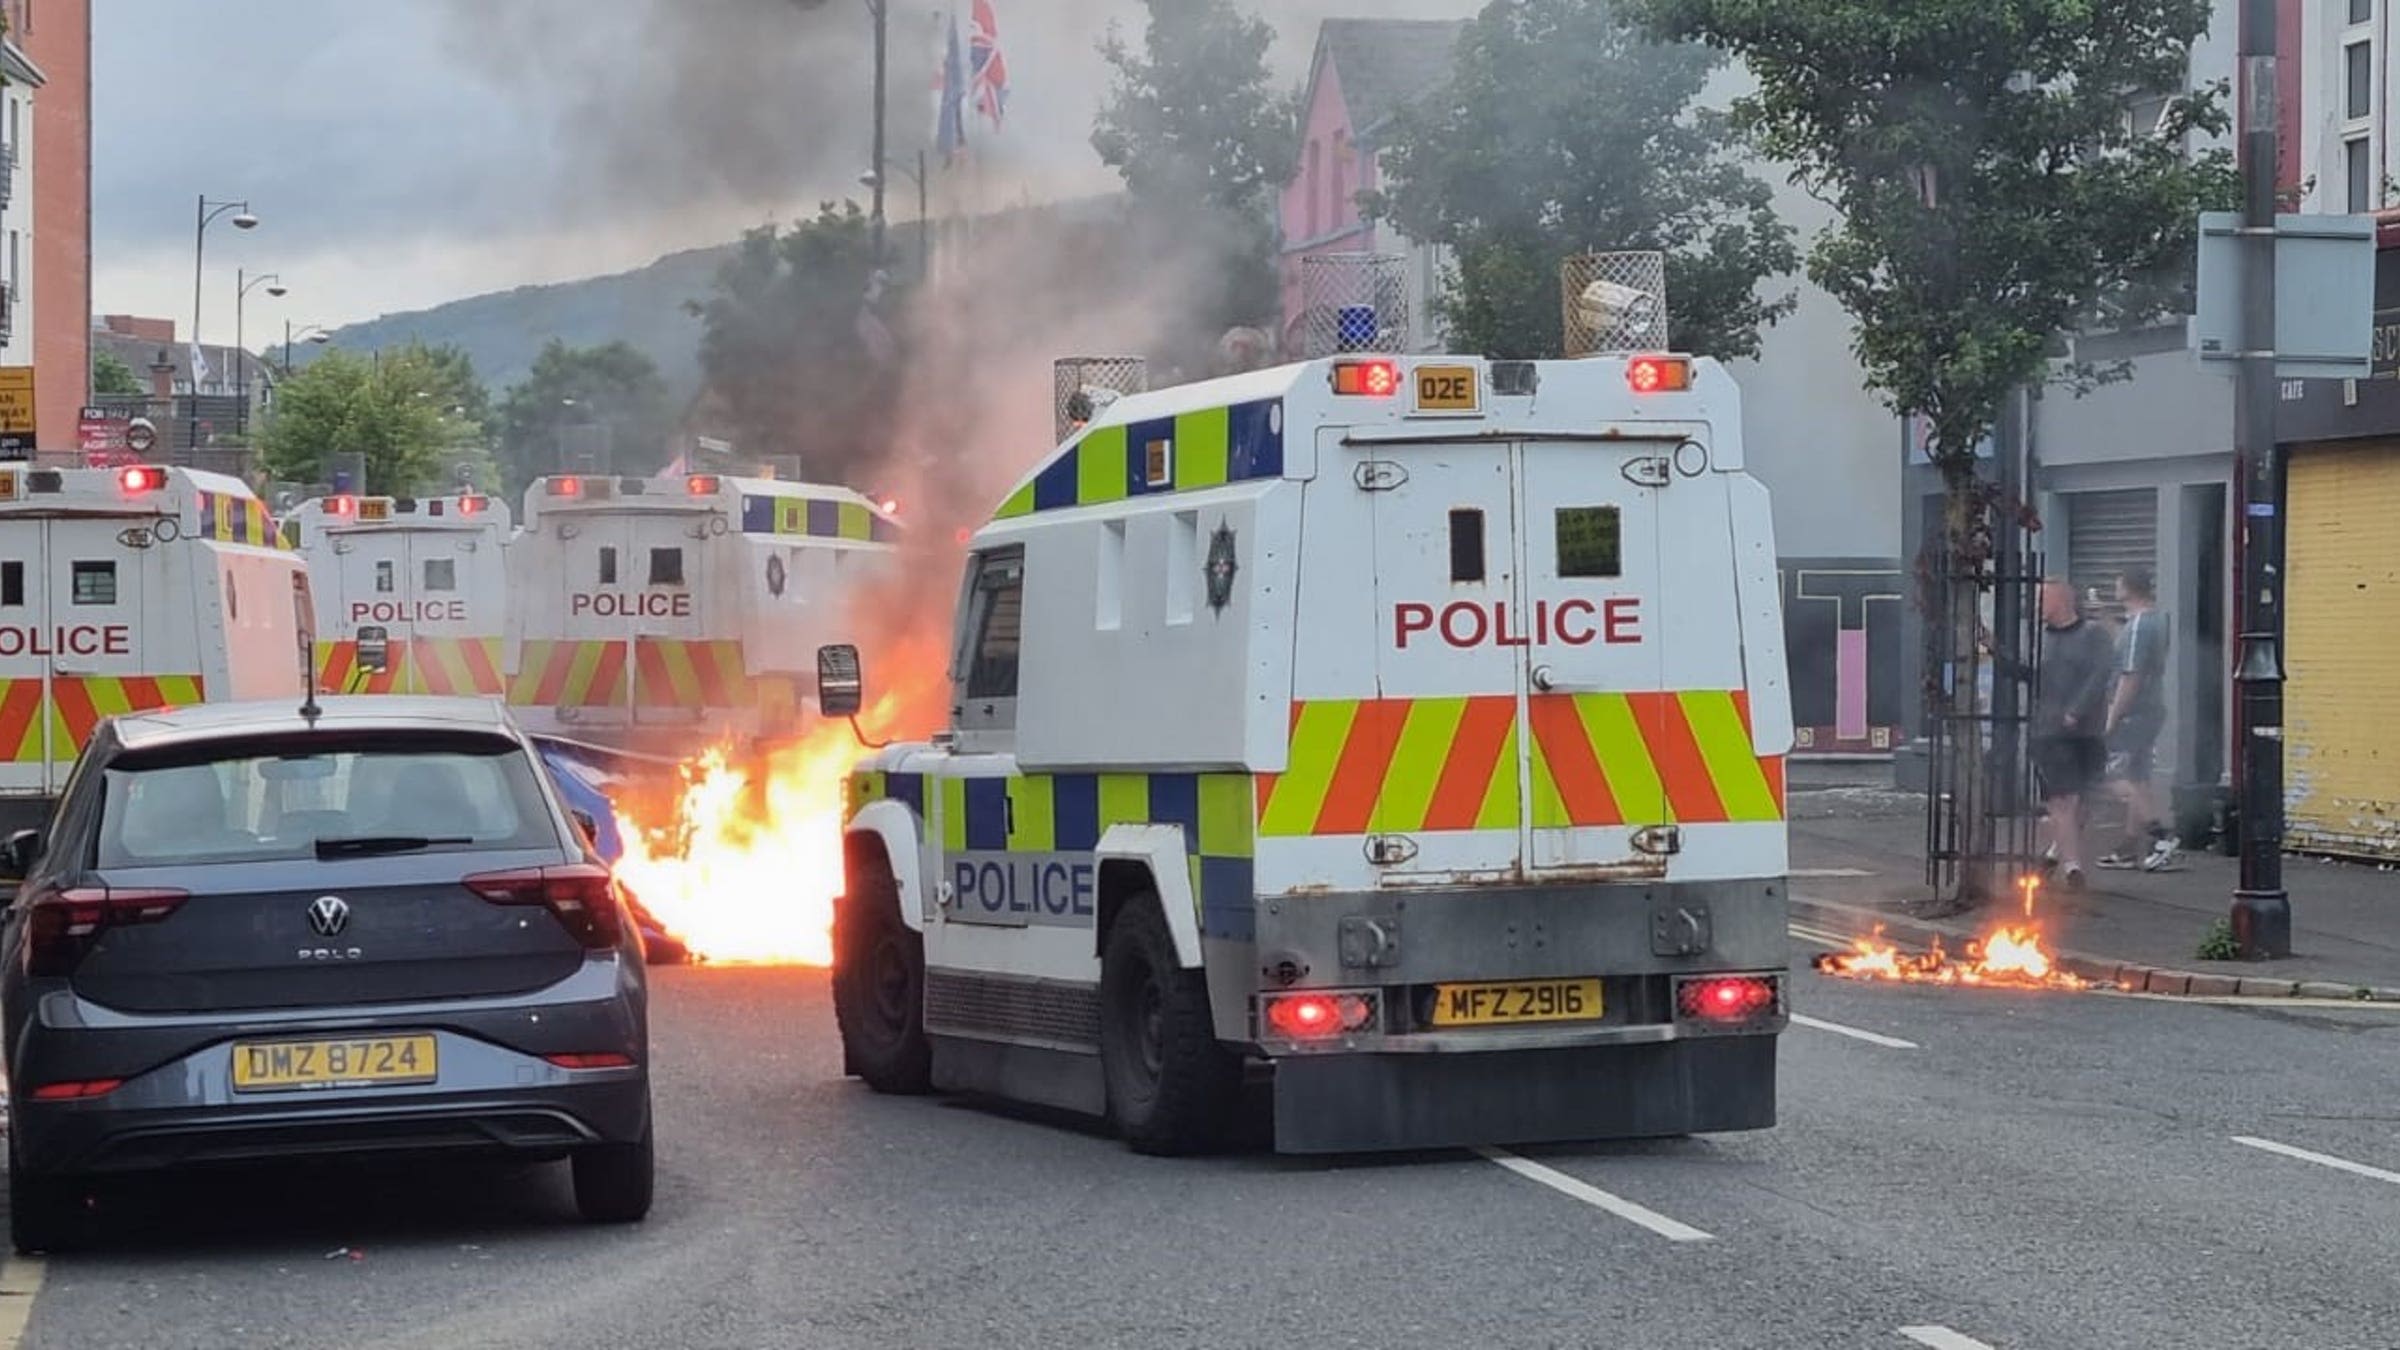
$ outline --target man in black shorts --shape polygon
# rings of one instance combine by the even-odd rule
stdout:
[[[2162,871],[2174,869],[2181,843],[2165,825],[2155,795],[2155,745],[2165,723],[2164,683],[2170,640],[2169,622],[2155,607],[2155,584],[2149,572],[2135,568],[2118,579],[2118,597],[2127,615],[2116,645],[2115,686],[2108,713],[2109,790],[2126,803],[2126,839],[2097,862],[2102,868]]]
[[[2079,890],[2085,883],[2082,807],[2085,795],[2100,785],[2106,765],[2104,735],[2114,663],[2109,638],[2084,617],[2071,584],[2053,577],[2042,584],[2041,607],[2044,629],[2032,723],[2032,755],[2046,809],[2052,851],[2066,886]]]

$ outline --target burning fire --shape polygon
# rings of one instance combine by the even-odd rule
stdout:
[[[2090,982],[2060,968],[2043,945],[2039,926],[2032,917],[2041,880],[2031,875],[2020,880],[2025,922],[2001,925],[1979,940],[1967,942],[1960,957],[1952,958],[1937,937],[1926,952],[1903,952],[1884,939],[1880,926],[1868,937],[1855,940],[1851,950],[1819,954],[1813,965],[1823,973],[1854,979],[1939,984],[2084,989]]]

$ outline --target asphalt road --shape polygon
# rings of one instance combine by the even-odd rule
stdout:
[[[1480,1156],[1454,1153],[1328,1163],[1257,1155],[1156,1161],[1073,1125],[937,1100],[882,1099],[840,1078],[824,979],[815,972],[672,970],[660,980],[656,1033],[663,1183],[655,1216],[637,1229],[589,1229],[573,1221],[563,1170],[267,1173],[164,1186],[113,1216],[114,1237],[98,1251],[0,1270],[0,1291],[39,1285],[22,1344],[47,1350],[195,1348],[1269,1346],[1951,1347],[2394,1347],[2400,1339],[2400,1014],[2344,1009],[2255,1010],[2110,997],[1854,986],[1801,975],[1801,1013],[1904,1046],[1798,1025],[1783,1040],[1783,1124],[1755,1135]],[[25,1299],[0,1292],[0,1348]]]

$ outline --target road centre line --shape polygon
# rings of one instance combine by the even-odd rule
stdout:
[[[2400,1186],[2400,1174],[2371,1166],[2261,1138],[2235,1135],[2232,1141],[2245,1146]]]
[[[1680,1222],[1549,1167],[1499,1148],[1486,1146],[1474,1149],[1478,1155],[1524,1178],[1591,1205],[1675,1242],[1713,1241],[1713,1235]]]
[[[1886,1048],[1912,1050],[1921,1048],[1918,1044],[1904,1039],[1794,1013],[1788,1019],[1796,1025],[1847,1037]]]
[[[1799,924],[1787,924],[1787,933],[1791,936],[1829,948],[1848,949],[1854,945],[1855,940],[1832,931]]]
[[[0,1266],[0,1350],[14,1350],[23,1341],[35,1301],[45,1277],[45,1263],[41,1258],[11,1255]]]
[[[1785,875],[1794,879],[1851,879],[1864,878],[1877,875],[1871,871],[1855,868],[1833,867],[1834,868],[1789,869]]]
[[[1919,1344],[1939,1350],[1995,1350],[1992,1346],[1940,1325],[1925,1325],[1899,1328],[1898,1334]]]

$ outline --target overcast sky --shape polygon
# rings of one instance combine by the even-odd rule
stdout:
[[[221,221],[207,232],[205,337],[231,341],[235,267],[279,274],[292,293],[281,301],[253,291],[244,335],[255,348],[290,320],[335,325],[497,289],[622,270],[676,249],[719,242],[767,219],[789,219],[827,196],[852,193],[868,158],[869,25],[855,0],[95,0],[95,301],[100,310],[190,318],[195,197],[247,198],[263,224],[246,234]],[[1109,187],[1086,138],[1107,72],[1093,48],[1112,18],[1140,25],[1135,0],[996,0],[1015,90],[1005,133],[979,142],[980,184],[945,176],[943,191],[979,191],[988,204]],[[906,158],[924,143],[938,50],[930,0],[893,0],[892,154]],[[1473,12],[1477,0],[1262,0],[1284,33],[1274,56],[1283,79],[1302,79],[1318,21],[1331,14],[1448,18]],[[894,217],[913,211],[914,186],[895,180]]]

